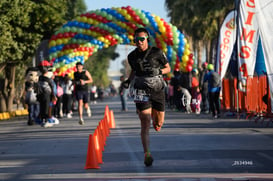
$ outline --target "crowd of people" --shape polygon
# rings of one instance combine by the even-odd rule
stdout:
[[[218,118],[220,115],[220,104],[219,95],[220,97],[221,84],[220,75],[214,71],[214,65],[204,62],[201,69],[194,69],[190,72],[182,72],[178,70],[174,72],[174,76],[167,82],[167,86],[165,90],[166,96],[166,100],[168,108],[188,113],[194,113],[198,114],[203,113],[212,113],[213,118]]]
[[[55,124],[59,124],[59,119],[63,117],[72,118],[73,111],[78,111],[79,119],[79,124],[84,125],[83,114],[85,108],[88,117],[91,117],[91,109],[89,105],[90,101],[95,104],[97,99],[102,99],[102,93],[101,89],[96,87],[95,85],[89,86],[93,81],[91,74],[83,68],[83,64],[79,61],[76,65],[77,70],[74,74],[74,81],[67,75],[63,77],[55,76],[52,71],[52,65],[47,61],[42,61],[37,68],[32,67],[27,69],[26,73],[25,92],[25,102],[28,106],[28,125],[32,125],[37,123],[44,127],[51,127]]]

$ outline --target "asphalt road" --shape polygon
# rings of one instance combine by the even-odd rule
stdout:
[[[168,180],[204,180],[208,181],[221,180],[273,180],[273,133],[272,124],[268,125],[254,122],[253,120],[239,119],[229,116],[223,116],[219,119],[211,119],[211,115],[205,114],[196,115],[167,110],[165,123],[160,133],[156,132],[151,128],[150,132],[151,142],[151,152],[154,158],[154,165],[148,168],[144,166],[143,161],[144,156],[140,139],[140,126],[133,103],[129,101],[129,112],[120,112],[120,102],[118,96],[91,105],[93,114],[91,118],[85,117],[85,125],[79,125],[76,112],[72,119],[60,118],[60,124],[50,128],[43,128],[39,125],[27,126],[27,117],[19,117],[4,121],[0,121],[0,180],[10,181],[23,180],[39,181],[52,180],[56,181],[93,180],[157,180],[161,181]],[[86,160],[89,134],[93,134],[99,122],[103,117],[106,104],[114,113],[116,128],[111,130],[110,135],[107,139],[105,149],[103,153],[103,164],[100,164],[100,169],[84,169]]]

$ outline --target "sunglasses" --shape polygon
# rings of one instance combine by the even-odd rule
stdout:
[[[135,37],[135,42],[141,41],[142,42],[146,40],[144,39],[148,39],[148,36],[144,36],[146,37]]]

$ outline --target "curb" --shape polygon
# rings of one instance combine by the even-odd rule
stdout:
[[[17,110],[9,112],[6,112],[0,113],[0,120],[7,120],[13,117],[19,116],[28,115],[28,111],[27,109],[23,109],[21,110]]]

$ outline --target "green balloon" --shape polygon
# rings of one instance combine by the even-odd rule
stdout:
[[[111,21],[113,18],[113,16],[109,14],[107,14],[106,18]]]
[[[67,26],[67,27],[64,28],[65,33],[66,32],[70,32],[71,30],[71,28]]]
[[[147,25],[149,22],[149,21],[146,17],[143,19],[143,23]]]
[[[179,42],[179,39],[177,38],[173,39],[174,46],[175,44],[176,46]]]
[[[107,15],[108,14],[104,11],[102,11],[101,14],[101,16],[106,17]]]
[[[71,30],[72,32],[76,33],[77,32],[77,28],[76,27],[72,27]]]
[[[174,67],[176,62],[175,61],[171,61],[170,63],[171,67]]]

